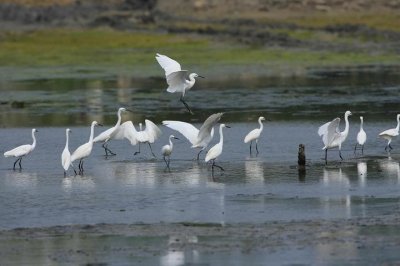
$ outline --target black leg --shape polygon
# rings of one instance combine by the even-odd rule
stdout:
[[[15,170],[15,166],[17,162],[18,162],[20,158],[18,158],[14,163],[13,170]]]
[[[218,168],[223,171],[225,170],[220,166],[216,164],[215,163],[215,159],[213,160],[212,169],[215,167],[219,167]]]
[[[252,140],[250,143],[250,156],[252,153]]]
[[[341,154],[341,150],[339,150],[339,155],[341,159],[342,161],[343,159],[343,158]]]
[[[140,153],[141,151],[140,152],[141,142],[139,142],[139,151],[135,152],[134,155],[136,155]]]
[[[168,156],[168,160],[167,163],[168,161],[167,166],[169,170],[170,168],[170,156]]]
[[[325,165],[327,165],[327,154],[328,150],[326,148],[325,150]]]
[[[21,164],[22,158],[23,157],[20,157],[19,161],[19,165],[20,171],[22,168]]]
[[[363,146],[362,144],[362,156],[363,154],[364,144]]]
[[[66,172],[64,169],[64,178],[65,178],[67,173]]]
[[[203,149],[199,151],[197,155],[197,161],[199,161],[199,160],[200,156],[199,158],[201,151],[202,153]]]
[[[391,145],[389,143],[389,147],[391,151],[393,149]]]
[[[113,152],[108,148],[108,145],[106,141],[102,146],[105,150],[106,154],[107,157],[109,152],[110,155],[114,155],[113,156],[117,154]]]
[[[163,158],[166,164],[167,168],[169,168],[169,165],[164,155]]]
[[[156,156],[152,150],[151,144],[148,142],[147,142],[150,148],[151,152],[154,158],[155,157],[156,159]]]
[[[358,143],[356,143],[355,145],[354,152],[354,156],[356,153],[356,151]]]
[[[257,156],[259,152],[258,149],[258,142],[256,140],[256,148]]]
[[[189,112],[189,113],[193,115],[194,114],[191,110],[187,103],[184,101],[183,96],[181,96],[180,101],[184,104],[186,108]]]

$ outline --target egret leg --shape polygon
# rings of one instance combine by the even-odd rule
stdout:
[[[107,142],[106,142],[105,143],[104,142],[102,146],[104,149],[107,157],[108,155],[109,152],[110,154],[111,155],[117,155],[109,149],[108,146]]]
[[[358,143],[356,143],[355,145],[354,152],[354,156],[356,153],[356,151]]]
[[[16,164],[20,159],[19,157],[14,163],[13,170],[15,170],[15,166]]]
[[[256,152],[257,156],[259,152],[258,149],[258,142],[256,140],[256,150],[257,154]]]
[[[190,114],[194,115],[194,114],[191,110],[187,103],[184,101],[183,96],[181,96],[180,99],[180,101],[184,104],[186,108],[189,112]]]
[[[215,167],[219,167],[218,168],[223,171],[225,170],[220,166],[216,164],[215,163],[215,159],[213,160],[212,169]]]
[[[170,167],[170,156],[168,156],[168,166],[167,164],[168,168],[169,169],[170,169],[169,165]]]
[[[341,159],[342,161],[343,159],[343,158],[341,154],[341,150],[339,150],[339,155]]]
[[[203,149],[199,151],[197,155],[197,161],[199,161],[200,157],[199,157],[201,152],[203,151]]]
[[[390,144],[388,145],[390,149],[391,151],[393,149],[391,145]]]
[[[169,165],[164,155],[163,158],[166,164],[167,168],[169,168]]]
[[[327,165],[327,154],[328,150],[326,148],[325,150],[325,165]]]
[[[250,156],[252,153],[252,140],[250,143]]]
[[[363,154],[364,144],[363,146],[362,144],[362,156]]]
[[[19,165],[20,171],[22,168],[21,164],[22,158],[23,157],[20,157],[19,161]]]
[[[64,178],[65,178],[67,173],[66,172],[64,169]]]
[[[140,146],[141,143],[139,141],[139,151],[135,152],[134,155],[136,155],[140,153],[141,151],[140,150],[141,144]]]
[[[156,156],[152,150],[151,144],[148,142],[147,142],[150,148],[151,152],[154,158],[155,157],[156,159]]]

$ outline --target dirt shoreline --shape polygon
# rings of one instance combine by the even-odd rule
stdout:
[[[53,263],[106,263],[121,262],[122,258],[138,262],[159,257],[168,252],[175,252],[185,250],[195,251],[206,256],[233,256],[237,253],[244,254],[256,254],[260,252],[264,254],[285,253],[294,250],[302,250],[325,246],[333,248],[344,245],[362,251],[397,248],[400,244],[400,239],[397,232],[400,228],[400,216],[395,214],[376,217],[358,218],[343,220],[281,221],[262,224],[199,224],[195,223],[161,224],[115,224],[73,225],[38,228],[20,228],[0,231],[0,252],[3,262],[15,262],[17,257],[45,258]],[[337,260],[343,256],[330,249],[328,256],[335,256]],[[377,260],[383,262],[390,260],[384,257]],[[400,260],[399,254],[396,260]]]

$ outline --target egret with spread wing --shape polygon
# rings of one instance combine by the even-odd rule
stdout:
[[[196,127],[189,123],[178,121],[174,121],[166,120],[161,123],[166,126],[181,133],[192,145],[192,148],[202,148],[197,155],[197,160],[199,160],[200,153],[205,149],[211,141],[213,137],[214,133],[214,127],[222,117],[223,113],[217,113],[213,114],[206,119],[202,126],[198,130]]]
[[[192,72],[189,75],[187,70],[182,70],[180,64],[176,61],[172,59],[167,56],[157,53],[156,59],[160,65],[165,71],[166,78],[168,86],[167,91],[171,93],[180,92],[182,93],[180,100],[185,106],[192,115],[193,113],[188,105],[184,100],[185,93],[193,87],[195,83],[197,77],[204,78],[204,77]]]
[[[342,132],[339,130],[340,118],[336,118],[329,122],[319,127],[318,132],[319,136],[321,136],[324,144],[325,146],[321,149],[325,150],[325,162],[327,165],[327,153],[328,149],[330,149],[338,147],[339,151],[339,155],[342,160],[343,160],[343,158],[341,154],[341,146],[342,144],[346,139],[348,135],[349,131],[349,125],[348,116],[352,115],[351,111],[346,111],[345,114],[345,128]]]

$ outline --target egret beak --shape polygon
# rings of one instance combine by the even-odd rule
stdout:
[[[225,125],[226,128],[232,128],[229,126]]]
[[[202,78],[206,78],[203,76],[198,75],[198,77]]]
[[[97,126],[103,126],[103,124],[98,123]]]
[[[133,111],[129,109],[124,109],[128,112],[134,113],[133,112]]]
[[[179,138],[175,137],[173,138],[179,140]]]

